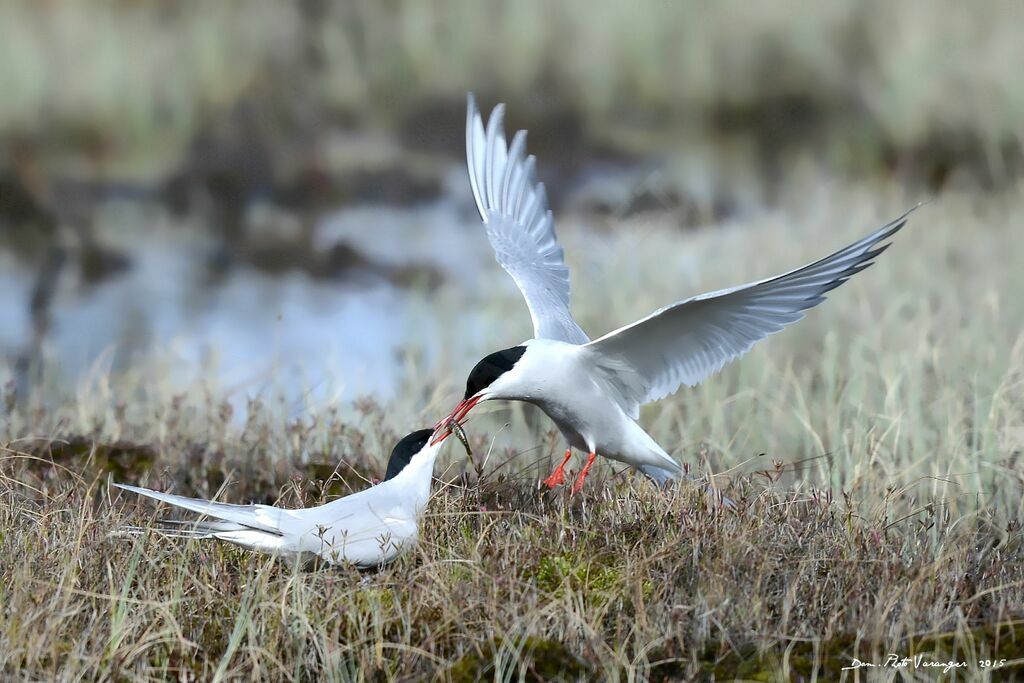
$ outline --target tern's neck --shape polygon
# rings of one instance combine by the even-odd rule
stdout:
[[[387,483],[406,491],[413,498],[418,505],[424,504],[429,495],[433,469],[436,458],[440,449],[432,448],[416,454],[404,468]]]

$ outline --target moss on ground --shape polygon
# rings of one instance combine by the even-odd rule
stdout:
[[[464,655],[447,671],[451,683],[470,683],[495,679],[500,665],[506,676],[511,672],[519,672],[523,676],[518,679],[532,682],[596,680],[595,672],[576,654],[559,641],[532,636],[528,636],[520,640],[497,638],[478,650]]]

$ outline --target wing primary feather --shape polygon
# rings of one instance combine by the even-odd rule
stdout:
[[[270,525],[267,520],[259,518],[259,511],[264,510],[273,510],[280,513],[279,509],[253,505],[239,505],[220,503],[159,492],[139,487],[116,483],[115,487],[125,490],[200,514],[240,524],[253,529],[277,535],[282,535],[280,529]]]
[[[467,127],[466,131],[467,161],[470,171],[469,175],[471,188],[474,198],[482,219],[485,218],[482,208],[485,204],[480,183],[483,156],[482,149],[485,138],[483,123],[474,97],[471,92],[468,97],[467,108]]]
[[[503,165],[505,160],[504,137],[502,129],[504,110],[504,105],[498,103],[492,111],[487,127],[487,159],[485,181],[485,186],[487,190],[487,205],[500,211],[500,198],[496,189],[497,177],[500,173],[498,166]]]
[[[536,180],[536,159],[526,152],[527,132],[518,131],[507,146],[503,127],[504,105],[496,105],[485,125],[474,97],[470,94],[467,104],[467,165],[472,193],[497,260],[518,285],[528,305],[536,337],[561,340],[577,345],[589,341],[569,312],[570,289],[568,271],[564,262],[564,253],[558,242],[544,186]]]
[[[525,131],[518,131],[514,136],[507,157],[507,163],[504,175],[501,185],[501,206],[504,211],[508,210],[512,203],[512,198],[510,194],[512,187],[521,167],[526,134]]]

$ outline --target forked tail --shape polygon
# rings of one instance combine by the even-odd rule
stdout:
[[[235,505],[215,502],[162,493],[139,487],[114,483],[116,487],[215,519],[190,521],[180,520],[159,520],[155,530],[166,536],[180,538],[214,538],[256,548],[271,549],[279,545],[282,537],[275,515],[281,512],[273,507],[258,505]],[[149,529],[141,526],[125,526],[118,531],[125,535],[137,535]]]

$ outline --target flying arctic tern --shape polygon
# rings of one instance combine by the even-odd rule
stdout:
[[[428,500],[434,462],[444,440],[451,431],[455,432],[468,450],[469,446],[459,425],[444,427],[445,433],[437,434],[431,429],[418,430],[401,439],[391,453],[384,481],[370,488],[316,507],[301,509],[286,509],[264,505],[237,505],[190,498],[122,484],[114,486],[214,519],[210,521],[183,522],[167,521],[164,526],[175,529],[168,535],[198,538],[212,538],[284,557],[318,556],[329,563],[373,567],[390,562],[404,550],[414,545],[418,538],[418,519]]]
[[[571,315],[569,275],[542,184],[535,177],[535,157],[526,154],[526,132],[519,130],[507,146],[503,126],[504,105],[495,106],[486,127],[471,94],[467,106],[467,162],[472,192],[498,263],[508,272],[524,295],[534,326],[534,338],[482,358],[469,375],[463,400],[439,426],[463,419],[479,402],[493,400],[525,401],[540,407],[555,423],[569,444],[563,461],[545,481],[550,488],[564,483],[564,469],[574,447],[589,455],[572,489],[579,492],[597,454],[634,466],[659,483],[678,477],[683,469],[637,422],[640,405],[671,395],[683,385],[695,386],[750,349],[756,342],[804,317],[804,312],[825,300],[825,294],[868,266],[890,245],[885,242],[904,226],[910,211],[860,240],[806,266],[772,278],[697,296],[667,306],[644,318],[591,341]]]

